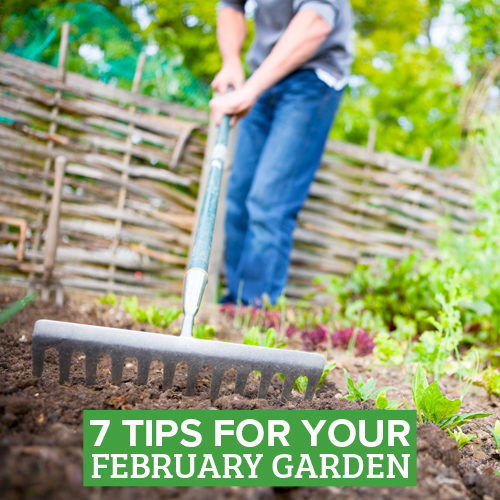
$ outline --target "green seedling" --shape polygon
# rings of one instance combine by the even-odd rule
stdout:
[[[450,436],[456,440],[459,449],[463,447],[469,442],[473,439],[475,439],[477,436],[473,434],[465,434],[460,428],[453,431],[453,432],[448,429],[447,430]]]
[[[421,365],[419,364],[415,373],[412,386],[412,395],[421,423],[429,422],[433,422],[443,429],[451,429],[469,423],[471,420],[486,417],[492,415],[488,413],[473,412],[460,415],[455,415],[461,406],[461,399],[450,400],[442,394],[436,381],[429,385],[427,379],[425,372]]]
[[[249,329],[244,335],[243,340],[243,344],[250,345],[266,347],[279,349],[285,347],[286,343],[282,341],[277,342],[277,331],[273,328],[269,328],[265,333],[261,331],[261,327],[255,326]]]
[[[126,311],[131,315],[133,319],[140,323],[147,323],[148,319],[147,315],[145,311],[139,307],[137,296],[133,296],[129,298],[122,298],[122,304]]]
[[[348,393],[345,398],[351,401],[355,401],[360,398],[362,402],[366,402],[369,399],[377,399],[377,398],[381,392],[391,390],[389,389],[396,389],[392,386],[384,387],[374,392],[376,381],[371,377],[365,384],[361,376],[358,377],[357,388],[353,381],[350,377],[346,369],[344,367],[344,372],[347,384]]]
[[[398,408],[403,404],[401,403],[397,404],[397,401],[389,401],[386,396],[386,392],[385,390],[381,392],[377,396],[376,400],[375,405],[378,409],[385,410],[394,410]]]
[[[496,444],[499,451],[500,453],[500,420],[496,420],[494,428],[489,428],[492,433]]]
[[[193,337],[198,339],[209,340],[213,339],[216,333],[215,329],[216,328],[211,325],[207,324],[201,324],[203,325],[195,326],[193,329]]]
[[[180,316],[181,313],[182,312],[175,307],[167,308],[159,308],[153,304],[139,314],[145,314],[149,323],[153,326],[157,327],[158,326],[165,328],[169,326],[172,322]]]
[[[112,306],[112,307],[116,307],[117,303],[117,298],[115,294],[111,293],[107,295],[103,295],[99,297],[99,300],[101,304],[106,305],[108,304]]]
[[[336,366],[336,362],[331,362],[326,364],[321,377],[318,383],[317,388],[318,389],[322,386],[329,372]],[[296,380],[295,384],[294,389],[302,393],[306,391],[308,381],[307,377],[301,376]],[[284,381],[284,376],[280,373],[280,378]]]
[[[148,323],[155,327],[159,326],[163,328],[167,327],[176,319],[180,316],[181,312],[177,307],[163,308],[159,308],[154,304],[144,309],[139,307],[138,300],[136,296],[122,299],[122,304],[126,311],[139,323]]]

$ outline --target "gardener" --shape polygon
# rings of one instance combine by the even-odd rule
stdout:
[[[223,65],[211,86],[221,94],[210,101],[210,105],[217,125],[224,114],[242,116],[227,197],[226,236],[226,268],[229,293],[222,302],[235,302],[240,298],[244,304],[259,304],[265,293],[274,304],[286,285],[297,215],[306,199],[349,74],[352,57],[350,45],[354,17],[348,0],[256,0],[255,22],[256,36],[247,56],[252,75],[245,81],[240,55],[246,35],[245,0],[222,0],[218,17],[217,34]],[[229,85],[234,91],[226,94]]]

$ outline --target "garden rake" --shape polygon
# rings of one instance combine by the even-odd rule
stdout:
[[[163,361],[163,390],[171,388],[177,364],[183,362],[187,364],[186,395],[195,394],[199,372],[203,366],[212,367],[211,388],[211,399],[217,398],[225,372],[229,369],[237,370],[235,392],[243,395],[248,375],[253,371],[258,371],[261,375],[258,398],[266,398],[274,374],[284,374],[283,399],[289,399],[296,380],[300,375],[308,378],[305,400],[312,398],[324,368],[324,357],[318,354],[193,338],[194,320],[199,308],[208,277],[207,271],[230,126],[230,117],[226,115],[222,120],[213,152],[207,184],[196,232],[188,270],[184,279],[183,302],[184,317],[180,336],[140,332],[113,328],[44,320],[37,321],[34,328],[32,347],[34,376],[42,377],[46,349],[53,346],[59,353],[60,383],[68,382],[73,351],[84,351],[86,363],[86,385],[94,385],[99,355],[105,353],[111,356],[111,381],[117,385],[121,382],[124,363],[128,357],[137,358],[138,366],[137,384],[143,385],[147,383],[150,365],[153,360]]]

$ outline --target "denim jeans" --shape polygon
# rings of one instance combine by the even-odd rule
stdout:
[[[225,222],[226,240],[226,271],[229,294],[225,301],[234,302],[238,299],[247,304],[259,305],[264,292],[274,304],[286,285],[297,215],[306,199],[321,157],[328,134],[343,92],[331,88],[318,78],[313,70],[306,69],[294,72],[267,90],[240,123],[234,161],[227,193],[227,213]]]

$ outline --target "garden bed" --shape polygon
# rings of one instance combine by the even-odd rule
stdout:
[[[57,353],[49,351],[46,357],[44,376],[40,381],[31,375],[31,335],[35,321],[42,318],[117,327],[138,329],[125,313],[88,300],[81,302],[69,300],[64,308],[35,302],[2,326],[0,336],[0,489],[3,498],[106,499],[178,498],[187,499],[217,498],[238,499],[362,499],[480,499],[490,500],[500,498],[500,478],[489,475],[499,468],[499,454],[488,427],[498,418],[498,398],[489,395],[481,388],[474,387],[466,398],[462,410],[493,412],[491,417],[475,421],[463,427],[464,432],[477,434],[477,438],[459,451],[455,441],[433,424],[420,425],[418,429],[418,486],[413,488],[241,488],[237,487],[225,488],[82,488],[82,410],[87,409],[131,410],[136,409],[271,409],[282,410],[305,409],[375,409],[372,402],[361,405],[341,398],[346,389],[341,367],[346,367],[353,376],[375,377],[378,386],[392,385],[398,388],[390,394],[391,399],[411,401],[411,386],[404,370],[384,367],[372,367],[372,356],[349,358],[340,350],[330,353],[337,359],[337,368],[331,372],[314,400],[303,402],[301,395],[295,394],[291,401],[282,402],[280,398],[281,381],[275,378],[266,399],[255,399],[259,381],[252,374],[243,397],[232,394],[235,376],[227,373],[218,399],[213,402],[209,399],[210,369],[203,369],[198,382],[198,395],[188,398],[181,393],[184,386],[182,366],[177,372],[173,387],[165,392],[161,387],[161,366],[153,364],[147,386],[139,387],[134,384],[135,365],[132,361],[126,364],[122,384],[118,387],[110,384],[109,359],[100,363],[96,385],[90,388],[84,386],[84,357],[75,352],[70,384],[58,385]],[[444,377],[441,382],[447,396],[458,397],[458,386],[454,379]],[[14,296],[2,295],[0,299],[0,310],[14,300]]]

